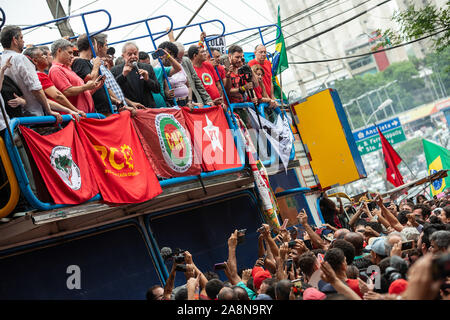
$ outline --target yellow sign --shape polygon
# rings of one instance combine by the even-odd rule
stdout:
[[[355,162],[355,157],[361,157],[352,153],[344,129],[344,126],[338,114],[338,107],[335,103],[330,89],[328,89],[306,98],[306,101],[299,103],[293,107],[297,118],[296,122],[303,144],[306,145],[311,157],[310,163],[313,171],[316,174],[322,189],[329,188],[338,185],[342,185],[359,179],[364,177],[363,173],[360,173]],[[353,139],[350,132],[348,139]],[[340,105],[341,118],[343,110]],[[356,150],[356,144],[352,141]]]

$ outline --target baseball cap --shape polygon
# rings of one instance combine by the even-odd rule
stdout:
[[[272,278],[270,272],[266,271],[260,271],[256,273],[253,280],[253,284],[256,290],[260,290],[259,289],[262,283],[265,279]]]
[[[367,245],[365,249],[369,251],[373,251],[377,254],[379,255],[386,256],[385,238],[383,237],[377,237],[379,238],[375,238],[372,243],[369,243],[369,245]]]
[[[323,300],[326,298],[326,294],[316,289],[317,288],[309,287],[311,288],[307,288],[303,293],[303,300]]]
[[[255,266],[252,270],[252,277],[255,278],[256,274],[261,271],[265,271],[263,270],[265,269],[259,266]]]
[[[260,294],[254,299],[257,300],[273,300],[269,295],[265,294]]]
[[[394,281],[393,281],[389,287],[388,291],[390,295],[391,294],[400,294],[404,292],[407,289],[408,283],[405,279],[398,279]]]

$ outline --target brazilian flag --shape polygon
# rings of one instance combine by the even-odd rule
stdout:
[[[427,164],[428,168],[428,174],[430,175],[440,170],[450,170],[450,151],[443,147],[430,141],[423,139],[423,146]],[[438,180],[435,180],[431,185],[431,191],[433,196],[437,195],[441,193],[450,186],[450,177],[449,177]]]
[[[273,56],[272,63],[272,71],[273,77],[281,73],[289,67],[288,62],[285,43],[284,41],[284,37],[281,30],[282,30],[280,14],[280,7],[278,4],[278,18],[277,25],[278,25],[276,38],[277,36],[275,52]]]
[[[274,94],[275,98],[280,99],[283,97],[284,100],[287,100],[285,95],[280,91],[282,91],[278,81],[277,75],[280,74],[289,67],[285,44],[284,39],[282,32],[280,13],[280,7],[278,4],[278,19],[277,23],[279,30],[277,27],[277,36],[275,52],[273,55],[272,64],[272,76],[273,74],[272,80],[274,88]]]

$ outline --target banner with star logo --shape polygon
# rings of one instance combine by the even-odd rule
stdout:
[[[209,171],[222,170],[240,167],[242,164],[234,142],[233,133],[229,127],[225,116],[221,107],[215,105],[214,107],[195,109],[191,111],[188,107],[183,107],[182,109],[186,125],[189,131],[194,146],[195,154],[195,161],[200,161],[204,171]]]
[[[123,112],[112,115],[105,119],[84,119],[76,123],[76,128],[86,151],[89,164],[97,182],[104,201],[110,203],[138,203],[147,201],[162,193],[160,184],[145,154],[134,127],[131,121],[129,112]]]

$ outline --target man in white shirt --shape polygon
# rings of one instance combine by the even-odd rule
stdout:
[[[24,96],[23,97],[26,101],[23,111],[26,116],[38,116],[51,115],[56,117],[58,123],[62,121],[62,118],[60,114],[51,110],[33,64],[28,58],[21,54],[24,46],[23,36],[20,27],[14,26],[6,26],[1,29],[0,40],[4,50],[2,56],[1,66],[3,66],[11,56],[11,67],[6,70],[5,74],[13,80],[21,90]]]

